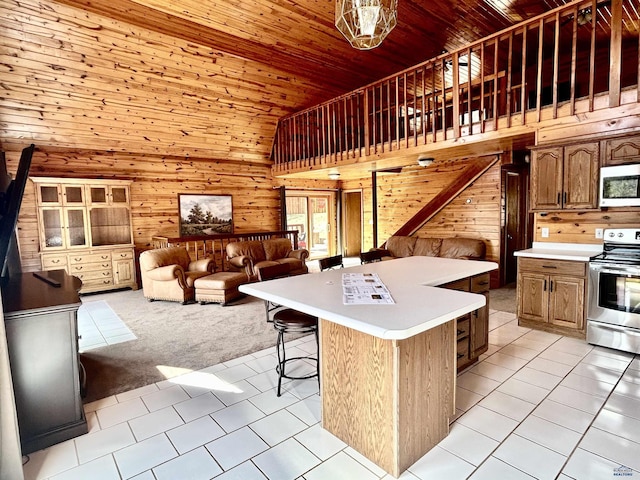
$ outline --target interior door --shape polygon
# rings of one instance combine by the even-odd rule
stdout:
[[[517,273],[517,264],[514,252],[527,248],[531,245],[532,223],[532,217],[528,212],[528,183],[529,179],[528,170],[525,166],[505,165],[502,170],[504,215],[503,234],[501,245],[501,283],[505,285],[516,281]]]
[[[362,195],[361,191],[353,191],[349,192],[344,192],[343,197],[344,226],[343,231],[343,254],[345,257],[350,256],[357,256],[362,250]]]

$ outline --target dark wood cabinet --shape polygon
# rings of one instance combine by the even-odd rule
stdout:
[[[598,209],[599,147],[599,142],[584,143],[562,146],[553,146],[534,149],[531,167],[531,210],[536,211],[543,211],[569,209],[578,210]]]
[[[49,284],[30,273],[18,274],[2,287],[3,309],[22,451],[24,455],[88,432],[82,402],[80,388],[81,383],[78,351],[77,310],[81,303],[78,294],[81,283],[77,278],[67,275],[64,270],[38,272],[54,282],[59,282],[59,286]]]
[[[474,276],[465,278],[442,285],[442,287],[446,288],[474,293],[483,294],[486,299],[486,305],[478,310],[462,316],[456,319],[457,331],[457,369],[459,371],[476,362],[479,356],[488,350],[488,336],[489,328],[488,324],[489,308],[489,299],[490,277],[489,273],[484,273]]]

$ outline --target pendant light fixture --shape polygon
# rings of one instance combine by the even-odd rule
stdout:
[[[355,49],[368,50],[379,46],[385,38],[397,24],[397,0],[336,0],[335,21],[335,26],[351,44]]]

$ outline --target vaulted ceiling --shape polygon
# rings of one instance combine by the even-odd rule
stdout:
[[[0,47],[6,52],[0,65],[3,76],[0,106],[0,141],[3,149],[21,149],[29,139],[42,149],[70,151],[121,152],[154,162],[159,155],[271,165],[270,153],[278,119],[353,90],[448,51],[452,51],[505,28],[569,2],[564,0],[399,0],[398,25],[378,48],[368,51],[355,50],[334,26],[334,0],[4,0],[0,5]]]
[[[351,47],[334,26],[334,0],[111,0],[57,0],[63,3],[206,46],[241,58],[275,67],[285,72],[305,78],[306,82],[323,88],[323,95],[309,99],[313,104],[355,89],[438,55],[444,51],[452,51],[493,33],[570,2],[563,0],[398,0],[398,25],[377,49],[362,52]]]

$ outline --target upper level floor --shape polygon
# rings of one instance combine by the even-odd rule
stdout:
[[[506,143],[529,145],[546,140],[539,134],[544,128],[635,117],[640,112],[639,75],[640,11],[637,0],[578,0],[485,38],[458,51],[449,52],[337,98],[281,119],[274,140],[272,155],[274,175],[301,174],[308,175],[318,171],[343,171],[375,162],[376,168],[392,168],[403,156],[434,152],[448,148],[472,148],[482,142],[484,150],[500,151]]]

